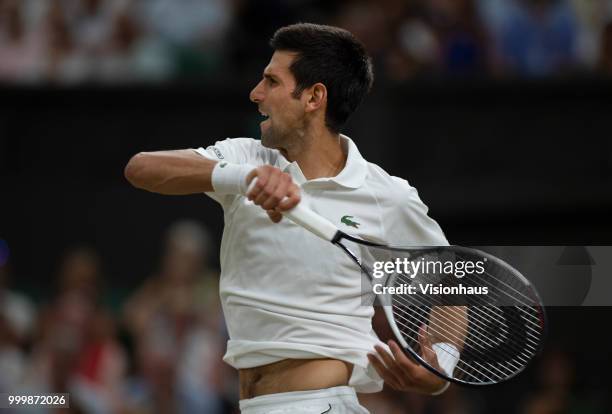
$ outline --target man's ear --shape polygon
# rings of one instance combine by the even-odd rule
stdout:
[[[324,84],[320,83],[316,83],[308,89],[307,99],[306,106],[306,112],[311,112],[316,110],[322,107],[326,104],[327,98],[327,90]]]

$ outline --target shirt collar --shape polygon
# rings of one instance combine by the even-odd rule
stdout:
[[[343,148],[347,153],[347,159],[344,167],[338,175],[334,177],[323,177],[310,180],[306,180],[297,162],[290,162],[280,155],[280,166],[282,170],[291,174],[295,182],[301,185],[305,183],[333,183],[343,187],[355,189],[361,187],[366,178],[367,168],[367,161],[363,158],[354,142],[347,135],[339,134]]]

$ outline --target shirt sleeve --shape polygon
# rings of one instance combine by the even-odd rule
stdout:
[[[386,206],[394,211],[388,215],[384,222],[388,236],[389,245],[394,246],[406,246],[406,244],[417,246],[445,246],[449,245],[445,235],[438,223],[428,215],[428,208],[421,200],[416,189],[410,185],[407,181],[393,176],[397,189],[390,201],[392,205]]]
[[[206,148],[202,147],[194,149],[195,152],[207,158],[217,161],[225,161],[237,164],[250,164],[257,166],[267,163],[265,159],[265,154],[259,141],[249,138],[229,138],[224,140],[218,141],[213,145]],[[224,209],[232,203],[240,195],[226,194],[216,194],[215,191],[204,193],[222,205]]]

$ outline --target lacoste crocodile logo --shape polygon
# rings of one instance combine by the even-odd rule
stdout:
[[[342,223],[348,226],[356,228],[361,224],[352,220],[354,217],[350,215],[346,215],[341,218],[341,223]]]

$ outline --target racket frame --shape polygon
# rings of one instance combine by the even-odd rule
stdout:
[[[494,381],[477,383],[466,381],[449,376],[433,367],[417,352],[407,343],[400,331],[395,321],[392,311],[392,305],[381,304],[388,323],[392,331],[402,348],[409,353],[412,358],[416,360],[429,371],[443,379],[462,386],[477,387],[497,384],[508,381],[524,371],[529,364],[522,365],[520,369],[500,381]],[[470,252],[470,254],[476,253],[484,258],[510,270],[525,286],[529,288],[530,293],[534,295],[533,301],[540,305],[532,305],[537,308],[542,330],[540,340],[537,348],[529,362],[540,354],[543,348],[544,341],[548,333],[548,325],[546,312],[539,295],[529,280],[505,261],[484,251],[456,245],[443,247],[452,247],[454,250]],[[409,248],[403,248],[384,245],[361,239],[357,237],[349,235],[338,229],[331,242],[342,249],[360,268],[368,277],[370,281],[374,281],[373,276],[369,273],[368,269],[364,267],[359,259],[348,247],[340,242],[344,239],[362,245],[380,248],[386,250],[404,252],[413,252],[416,250],[426,250],[438,248],[441,246],[417,246]],[[389,282],[393,278],[387,278],[387,287]]]

